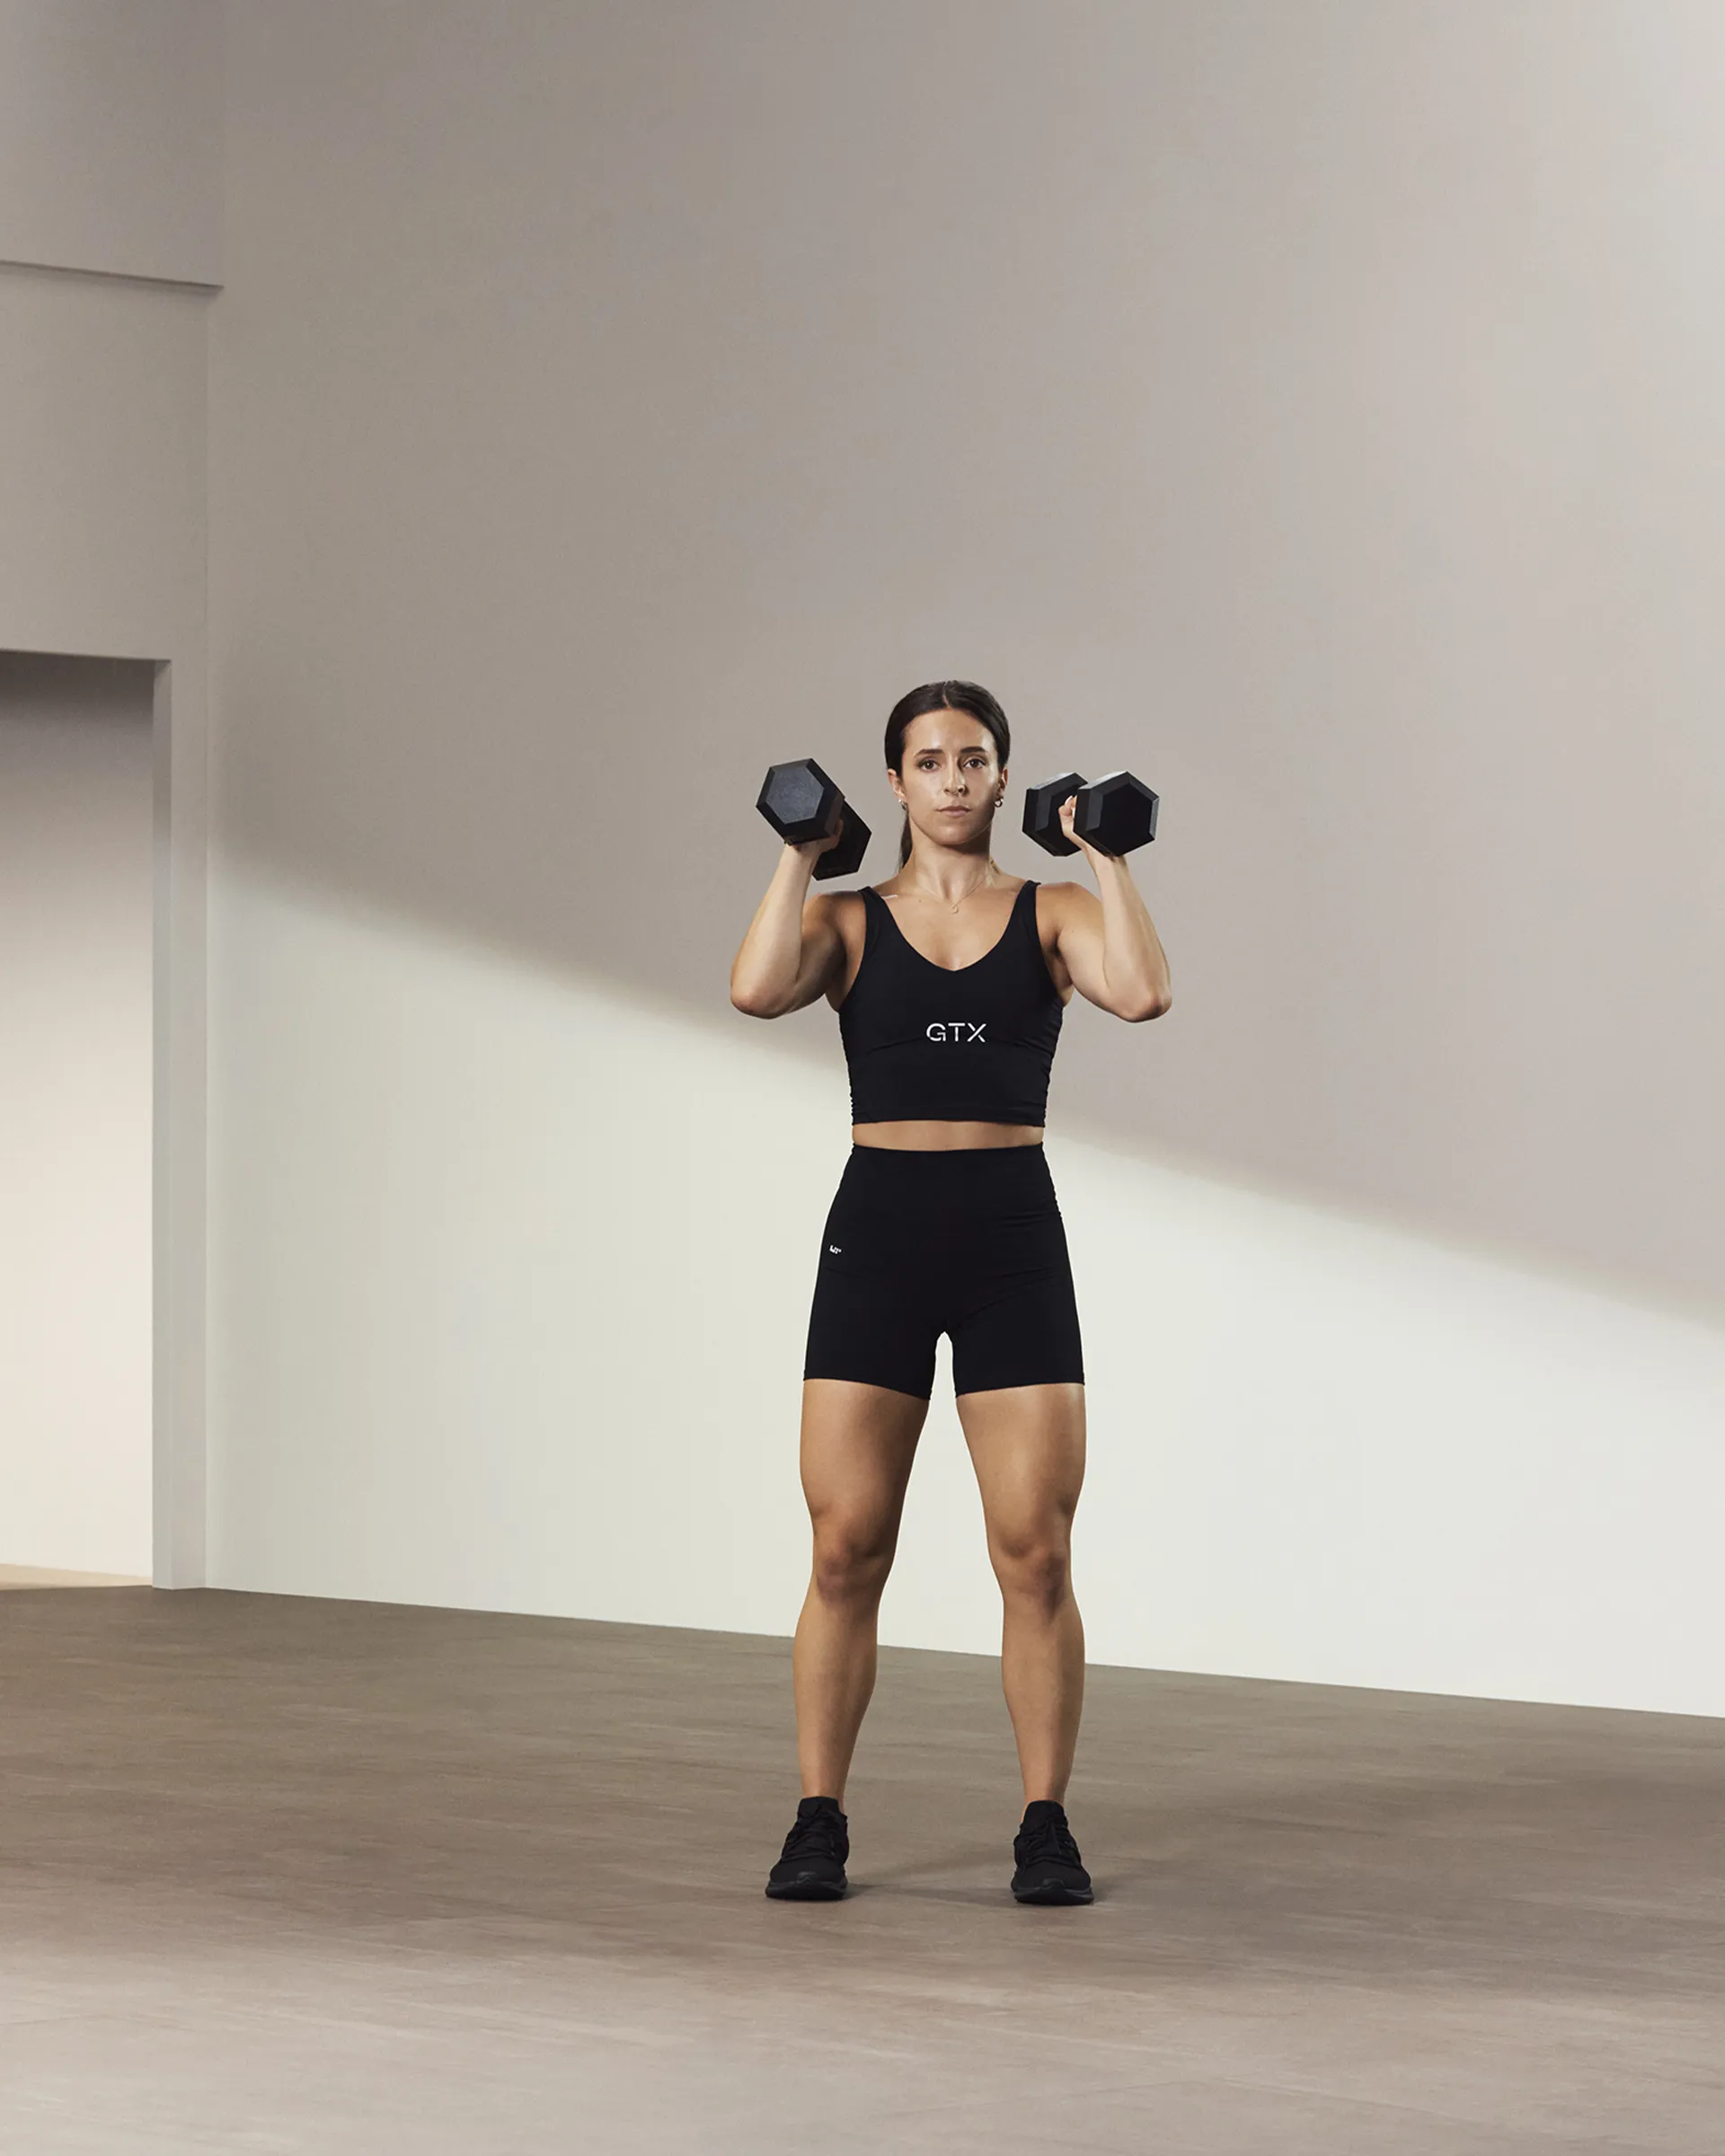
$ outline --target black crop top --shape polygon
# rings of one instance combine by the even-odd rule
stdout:
[[[1036,924],[1035,882],[1027,879],[1016,897],[1004,933],[985,956],[961,969],[944,968],[916,951],[905,937],[886,901],[871,887],[862,889],[866,924],[863,956],[856,976],[839,1010],[840,1030],[849,1069],[854,1124],[929,1118],[1043,1126],[1048,1080],[1065,1006],[1047,967]]]

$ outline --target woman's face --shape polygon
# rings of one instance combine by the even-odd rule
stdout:
[[[1004,793],[1007,773],[997,764],[994,738],[983,722],[968,712],[944,709],[916,717],[907,729],[900,772],[888,774],[901,805],[907,808],[913,828],[941,845],[966,845],[986,834]]]

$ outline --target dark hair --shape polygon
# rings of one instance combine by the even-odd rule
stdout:
[[[961,710],[981,720],[994,738],[999,764],[1004,768],[1010,757],[1010,729],[1005,714],[995,698],[981,685],[957,679],[924,684],[900,699],[891,710],[885,730],[885,759],[889,770],[901,774],[906,732],[914,719],[943,709]],[[912,842],[907,812],[901,833],[898,861],[901,868],[909,858]]]

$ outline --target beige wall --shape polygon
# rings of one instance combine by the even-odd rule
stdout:
[[[179,142],[226,28],[232,287],[215,305],[211,489],[222,829],[211,1079],[215,1576],[227,1582],[785,1629],[801,1580],[792,1427],[808,1248],[844,1148],[839,1067],[823,1013],[762,1029],[728,1011],[723,969],[771,857],[748,800],[768,758],[813,749],[881,810],[871,747],[891,697],[933,672],[989,681],[1020,724],[1019,773],[1129,760],[1164,791],[1168,820],[1145,875],[1176,963],[1175,1013],[1137,1030],[1075,1011],[1055,1083],[1056,1157],[1092,1340],[1094,1433],[1080,1576],[1099,1657],[1717,1710],[1721,1226],[1717,658],[1720,24],[1704,7],[1280,8],[333,6],[206,9],[189,75],[172,8],[146,64],[127,67],[129,9],[0,13],[0,73],[58,120],[9,205],[57,205],[70,141],[96,243],[35,231],[0,277],[0,647],[155,661],[157,1577],[201,1576],[203,1250],[202,845],[206,304],[207,252],[140,253],[137,236],[208,232],[208,134]],[[947,1409],[933,1418],[886,1621],[890,1638],[986,1646],[992,1625],[975,1513]],[[92,127],[111,79],[133,88],[145,134]]]
[[[765,1029],[729,1011],[725,969],[772,861],[751,798],[769,759],[818,753],[888,835],[879,729],[906,686],[949,672],[994,686],[1018,725],[1017,779],[1129,763],[1164,792],[1164,835],[1138,866],[1173,958],[1175,1010],[1140,1029],[1075,1008],[1054,1082],[1051,1154],[1067,1201],[1097,1371],[1080,1579],[1104,1658],[1719,1710],[1717,1571],[1691,1526],[1713,1504],[1725,1376],[1720,968],[1725,918],[1714,564],[1721,543],[1720,17],[1700,5],[898,4],[236,4],[227,15],[227,287],[212,310],[211,563],[220,866],[212,930],[212,1576],[226,1583],[790,1629],[803,1559],[792,1467],[796,1356],[817,1229],[845,1144],[842,1070],[824,1010]],[[946,1425],[921,1467],[888,1623],[898,1638],[986,1645],[991,1627],[976,1515]],[[1007,834],[1010,868],[1058,872]]]
[[[1132,764],[1165,794],[1164,834],[1142,866],[1178,975],[1179,1016],[1145,1034],[1075,1018],[1055,1087],[1057,1116],[1117,1144],[1715,1314],[1725,1307],[1725,1033],[1708,982],[1725,961],[1725,739],[1716,724],[1725,309],[1717,248],[1725,37],[1717,11],[1697,6],[1048,5],[423,5],[410,12],[237,5],[230,24],[230,287],[217,309],[216,469],[225,831],[238,857],[712,1011],[769,859],[749,801],[769,759],[814,750],[887,822],[877,743],[887,707],[912,682],[959,671],[993,685],[1019,727],[1018,775]],[[817,1052],[818,1015],[783,1028],[786,1051]]]
[[[152,1563],[152,1039],[153,669],[146,662],[31,658],[0,651],[0,1116],[5,1202],[0,1207],[0,1562],[78,1570],[145,1574]]]
[[[221,0],[0,0],[0,261],[214,286],[221,275]]]

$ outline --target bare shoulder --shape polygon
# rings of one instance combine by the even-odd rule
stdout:
[[[845,889],[836,891],[816,891],[809,896],[805,906],[806,917],[811,921],[823,921],[829,923],[843,935],[851,924],[860,925],[865,914],[862,889]]]
[[[1038,923],[1057,932],[1062,928],[1101,919],[1101,901],[1088,886],[1074,881],[1039,883],[1037,895]]]

